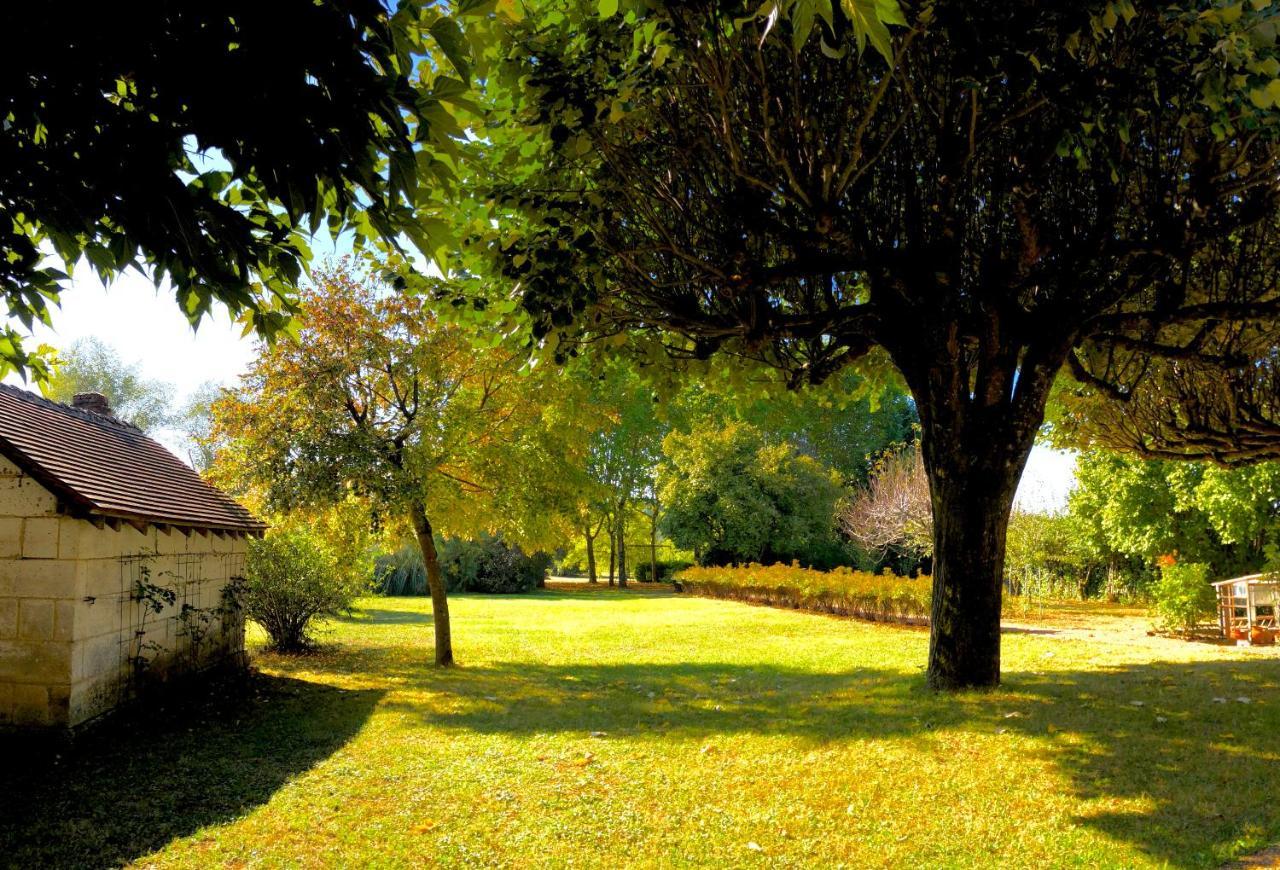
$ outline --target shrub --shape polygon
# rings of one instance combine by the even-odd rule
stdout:
[[[308,628],[316,617],[336,614],[350,607],[360,588],[340,571],[335,561],[308,531],[300,529],[273,531],[262,539],[249,541],[246,576],[239,594],[245,614],[263,627],[270,638],[272,649],[288,652],[302,651],[312,646]]]
[[[551,560],[546,553],[527,555],[518,547],[509,544],[497,536],[485,536],[475,541],[452,538],[436,541],[442,576],[448,592],[473,592],[497,594],[523,593],[543,585]],[[379,557],[376,562],[374,588],[379,594],[390,595],[427,594],[426,573],[417,543],[408,543],[396,552]]]
[[[1215,595],[1209,580],[1209,565],[1202,563],[1175,564],[1171,562],[1161,564],[1159,578],[1151,589],[1154,609],[1164,628],[1188,634],[1204,618],[1213,614],[1215,609]]]
[[[692,562],[684,561],[665,561],[659,560],[657,564],[657,582],[666,582],[671,580],[674,574],[692,566]],[[651,562],[646,560],[636,565],[635,575],[637,582],[655,582],[650,579]]]
[[[429,591],[421,553],[416,542],[410,542],[405,544],[393,553],[377,556],[374,565],[373,591],[377,594],[393,596],[406,595],[426,595]]]
[[[476,540],[447,539],[440,548],[440,558],[442,573],[448,590],[452,592],[474,592],[496,594],[523,593],[543,585],[550,558],[544,554],[527,555],[518,547],[507,543],[501,537],[486,536]]]

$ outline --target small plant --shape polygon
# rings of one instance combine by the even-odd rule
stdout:
[[[289,529],[273,533],[262,539],[250,542],[245,580],[239,591],[239,599],[246,615],[261,625],[270,637],[272,649],[288,652],[304,651],[313,645],[309,630],[314,619],[347,610],[361,589],[340,571],[334,559],[303,529]]]
[[[134,632],[133,648],[129,660],[134,691],[138,690],[156,655],[163,651],[162,645],[155,641],[147,639],[147,625],[151,616],[156,616],[175,603],[178,594],[174,588],[153,582],[149,554],[138,564],[138,575],[130,596],[132,600],[140,605],[141,611],[139,620]]]
[[[1202,563],[1177,563],[1171,559],[1161,560],[1159,578],[1152,588],[1153,608],[1161,623],[1166,629],[1188,635],[1204,618],[1213,614],[1215,605],[1214,591],[1209,582],[1209,566]]]

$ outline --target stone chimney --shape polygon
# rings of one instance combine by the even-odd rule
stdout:
[[[103,394],[96,392],[85,392],[75,394],[72,400],[72,406],[77,409],[104,416],[111,416],[111,410],[108,400]]]

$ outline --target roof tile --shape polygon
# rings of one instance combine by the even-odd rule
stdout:
[[[84,514],[207,529],[252,532],[260,532],[266,526],[238,503],[202,479],[199,474],[137,428],[119,420],[49,401],[29,392],[0,383],[0,453],[74,509]]]

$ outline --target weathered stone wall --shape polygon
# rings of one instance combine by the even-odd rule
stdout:
[[[223,595],[229,584],[244,572],[244,539],[148,526],[144,534],[127,525],[115,530],[81,523],[78,547],[79,598],[76,602],[69,721],[77,725],[177,675],[199,670],[243,654],[243,619],[237,607]]]
[[[59,531],[65,519],[57,515],[57,503],[52,494],[0,457],[0,725],[40,726],[66,722],[69,710],[75,602],[78,581],[75,561],[59,558]]]
[[[224,590],[244,569],[245,539],[147,526],[144,533],[124,523],[117,528],[59,515],[54,496],[0,458],[0,725],[39,726],[79,724],[174,676],[243,655],[243,620],[238,610],[225,599]]]

